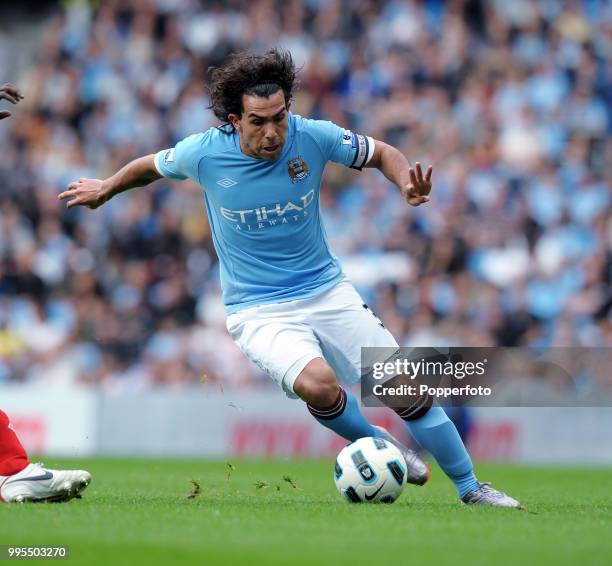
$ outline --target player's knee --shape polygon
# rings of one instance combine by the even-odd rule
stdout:
[[[294,392],[303,400],[314,407],[330,407],[336,400],[339,393],[339,386],[334,372],[320,357],[308,363],[294,383]]]

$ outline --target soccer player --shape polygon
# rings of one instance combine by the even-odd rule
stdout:
[[[211,107],[223,125],[187,137],[172,148],[136,159],[105,180],[81,178],[58,196],[68,200],[67,207],[84,206],[95,209],[124,190],[145,185],[158,179],[193,180],[203,188],[206,207],[219,260],[228,331],[243,353],[275,380],[288,396],[301,398],[317,421],[350,441],[367,436],[381,437],[398,444],[387,432],[370,424],[364,417],[354,396],[338,383],[355,384],[361,377],[361,346],[398,348],[398,343],[367,307],[342,270],[328,246],[319,208],[319,190],[325,165],[329,160],[357,170],[367,167],[376,167],[399,188],[401,197],[414,207],[430,201],[432,167],[424,173],[418,163],[414,169],[396,148],[367,136],[351,132],[328,122],[307,119],[289,112],[296,73],[291,54],[273,49],[262,55],[243,53],[233,55],[224,67],[210,70]],[[476,479],[470,458],[454,426],[443,409],[422,398],[410,406],[396,410],[417,443],[430,452],[455,486],[463,503],[518,507],[518,501]],[[408,469],[408,482],[421,485],[428,481],[429,469],[416,453],[402,446]]]
[[[91,476],[88,472],[81,470],[66,470],[62,471],[43,468],[41,464],[34,464],[29,462],[26,452],[13,429],[6,413],[0,410],[0,501],[9,502],[40,501],[66,501],[78,496],[91,483]],[[0,86],[0,100],[6,100],[16,105],[24,97],[15,85],[7,83]],[[7,111],[0,111],[0,119],[8,118],[12,114]]]
[[[55,470],[44,468],[42,464],[36,463],[30,463],[25,450],[13,429],[6,414],[0,410],[0,501],[7,502],[63,502],[80,496],[80,493],[91,483],[91,476],[89,472],[82,470]]]

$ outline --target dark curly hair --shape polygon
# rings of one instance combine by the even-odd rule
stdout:
[[[209,107],[218,119],[222,121],[225,127],[224,131],[232,132],[234,127],[230,124],[229,115],[234,114],[241,116],[243,109],[243,95],[254,95],[262,97],[268,97],[282,88],[286,103],[290,101],[296,81],[296,73],[295,64],[289,52],[274,48],[262,55],[258,55],[247,52],[239,52],[231,55],[225,65],[221,67],[209,67],[208,72],[211,103]]]

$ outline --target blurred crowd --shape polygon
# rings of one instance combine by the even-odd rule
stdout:
[[[65,1],[38,38],[36,59],[17,76],[0,78],[18,84],[26,98],[0,128],[0,380],[62,385],[99,384],[112,390],[201,383],[217,388],[258,386],[268,380],[243,357],[226,332],[215,257],[200,189],[193,184],[164,181],[120,195],[97,210],[65,208],[56,195],[78,177],[107,177],[133,158],[171,146],[184,137],[217,124],[207,104],[206,69],[237,49],[264,50],[272,45],[289,49],[302,69],[293,111],[328,120],[397,145],[411,161],[434,165],[432,202],[415,209],[402,202],[395,188],[377,171],[354,172],[330,165],[321,192],[330,243],[365,299],[402,345],[529,346],[608,346],[612,344],[612,141],[612,2],[605,0],[208,0]]]

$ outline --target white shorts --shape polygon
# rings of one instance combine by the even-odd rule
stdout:
[[[395,339],[364,302],[351,283],[345,278],[331,289],[313,297],[254,307],[229,315],[227,319],[227,328],[232,338],[246,356],[276,381],[289,397],[296,397],[293,388],[295,380],[310,361],[319,357],[324,358],[335,372],[338,380],[349,386],[359,382],[361,375],[361,348],[366,346],[390,348],[391,354],[399,347]]]

